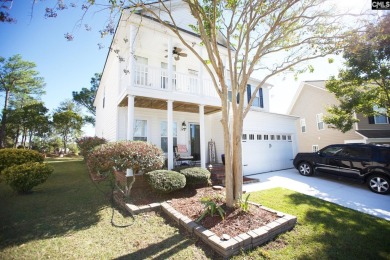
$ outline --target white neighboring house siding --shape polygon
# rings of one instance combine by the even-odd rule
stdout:
[[[96,120],[95,135],[99,137],[103,137],[110,141],[114,141],[117,140],[117,127],[118,123],[117,112],[117,98],[118,94],[119,84],[118,78],[116,73],[111,73],[118,71],[118,62],[117,62],[111,58],[107,62],[105,70],[109,70],[105,74],[101,81],[98,92],[95,99],[96,113],[96,118],[100,118],[100,120]],[[103,106],[103,101],[104,103],[104,109]]]

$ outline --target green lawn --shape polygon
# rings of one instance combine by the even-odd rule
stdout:
[[[180,230],[170,221],[156,213],[143,214],[134,217],[122,215],[116,208],[113,212],[109,198],[111,187],[105,182],[95,185],[89,179],[85,165],[81,160],[50,160],[50,163],[56,169],[46,183],[35,188],[33,193],[28,195],[18,195],[2,182],[0,186],[0,259],[40,259],[44,258],[65,259],[110,259],[114,258],[131,259],[185,259],[204,259],[217,257],[209,248],[204,246],[195,239]],[[318,199],[283,189],[274,189],[267,191],[253,193],[250,198],[254,201],[284,212],[298,216],[298,223],[294,230],[278,237],[276,240],[252,251],[235,257],[237,259],[259,259],[263,258],[280,259],[390,259],[390,222],[335,205]],[[112,215],[115,226],[111,225]]]

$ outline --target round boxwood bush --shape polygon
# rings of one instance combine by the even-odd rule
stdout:
[[[147,181],[152,188],[157,191],[164,193],[168,193],[184,188],[186,184],[186,180],[185,176],[179,173],[174,171],[162,170],[158,170],[150,172],[149,172],[145,174],[145,177]]]
[[[45,182],[53,171],[53,168],[48,165],[44,163],[34,162],[29,162],[24,164],[11,166],[2,171],[2,175],[6,183],[10,185],[12,189],[20,193],[26,193],[32,190],[32,188],[36,186]]]
[[[23,163],[32,162],[43,162],[44,160],[44,156],[38,152],[33,150],[17,149],[12,148],[8,148],[6,149],[0,149],[0,173],[5,169],[11,166],[25,164]]]
[[[208,185],[211,183],[210,176],[211,176],[210,172],[206,169],[198,167],[194,167],[190,168],[186,168],[181,170],[179,172],[185,176],[187,185],[193,186],[204,185]]]

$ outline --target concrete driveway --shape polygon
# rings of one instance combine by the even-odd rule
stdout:
[[[249,177],[259,179],[259,183],[243,184],[243,190],[249,192],[256,191],[278,187],[280,187],[292,190],[328,201],[362,212],[388,220],[390,220],[390,195],[381,195],[371,192],[365,184],[356,183],[346,180],[339,180],[333,177],[324,177],[324,175],[316,175],[309,177],[301,176],[296,169],[288,169],[285,170],[259,174],[248,176]]]

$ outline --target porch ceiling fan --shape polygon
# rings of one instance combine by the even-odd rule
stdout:
[[[182,57],[187,57],[187,54],[182,52],[182,49],[177,47],[173,47],[172,53],[174,57],[175,60],[179,60],[181,56]],[[166,58],[169,56],[167,55],[164,57]],[[168,52],[168,50],[164,50],[167,52]]]

